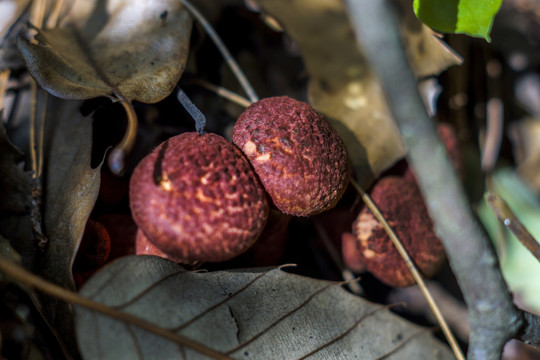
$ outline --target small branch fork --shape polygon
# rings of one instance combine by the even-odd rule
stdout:
[[[507,340],[516,337],[525,323],[523,315],[514,305],[498,266],[496,257],[490,242],[476,221],[457,178],[438,138],[433,124],[427,115],[417,90],[416,81],[409,67],[391,2],[387,0],[360,1],[346,0],[347,5],[357,39],[374,71],[379,77],[391,110],[409,150],[408,157],[409,163],[416,174],[436,231],[444,244],[451,266],[461,288],[470,311],[471,333],[468,356],[469,360],[500,359],[503,347]]]

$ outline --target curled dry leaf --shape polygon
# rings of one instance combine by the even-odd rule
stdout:
[[[44,198],[43,219],[49,242],[45,252],[40,258],[40,262],[36,268],[43,277],[68,289],[75,289],[71,268],[89,216],[93,208],[98,195],[100,183],[100,166],[94,169],[90,166],[92,135],[92,125],[90,117],[83,117],[79,111],[80,102],[55,100],[48,107],[54,110],[54,115],[47,118],[46,138],[51,140],[46,149],[46,165],[44,173]],[[72,329],[72,315],[70,306],[44,294],[41,298],[44,310],[48,319],[68,342]]]
[[[94,300],[158,324],[162,327],[195,340],[206,346],[235,359],[301,359],[307,356],[311,359],[351,359],[356,358],[415,359],[451,359],[452,355],[443,344],[435,340],[427,330],[412,324],[394,315],[385,307],[370,303],[347,292],[336,283],[322,281],[285,273],[279,269],[265,268],[209,272],[188,272],[173,262],[154,256],[133,256],[119,259],[101,270],[84,285],[81,294]],[[88,359],[172,358],[199,359],[208,358],[180,345],[143,331],[132,325],[103,316],[84,308],[76,308],[76,327],[78,342],[83,358]]]
[[[358,182],[365,185],[405,155],[406,150],[388,107],[381,87],[378,80],[368,67],[367,62],[357,44],[343,2],[336,0],[296,0],[292,1],[274,0],[260,0],[262,7],[280,22],[289,36],[298,44],[310,76],[309,91],[311,105],[330,119],[334,128],[339,132],[347,147]],[[432,39],[432,32],[415,19],[409,4],[409,14],[403,16],[403,25],[414,63],[413,67],[417,72],[417,76],[423,76],[441,71],[451,64],[457,63],[457,57],[436,39]]]
[[[109,1],[90,1],[78,0],[73,3],[69,13],[62,19],[59,28],[39,29],[35,39],[37,43],[22,39],[18,42],[18,46],[31,73],[41,86],[56,96],[68,99],[84,99],[121,93],[127,99],[150,103],[158,102],[171,93],[182,74],[187,57],[192,21],[189,15],[178,0],[146,1],[142,0],[130,1],[113,0]]]

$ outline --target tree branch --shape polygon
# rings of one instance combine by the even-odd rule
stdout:
[[[436,232],[443,242],[452,268],[461,288],[470,311],[471,331],[468,359],[500,359],[503,347],[507,340],[516,336],[523,323],[522,315],[514,306],[498,266],[495,254],[488,239],[476,221],[462,188],[435,130],[435,126],[428,117],[420,96],[401,41],[401,36],[391,2],[387,0],[358,1],[346,0],[357,38],[371,66],[380,79],[392,112],[408,148],[408,161],[416,175],[435,227]]]

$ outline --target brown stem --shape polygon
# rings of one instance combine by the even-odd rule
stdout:
[[[2,69],[4,70],[0,70],[0,111],[3,110],[3,105],[5,96],[7,89],[7,84],[9,79],[10,73],[11,73],[9,69]]]
[[[526,324],[523,329],[523,333],[521,335],[519,339],[528,344],[540,348],[540,317],[539,315],[527,312],[524,312],[524,316]]]
[[[137,134],[137,127],[138,121],[136,113],[131,102],[119,93],[115,93],[116,96],[120,101],[126,111],[127,119],[127,128],[121,142],[114,147],[109,156],[108,161],[109,167],[114,174],[119,175],[123,172],[125,165],[124,161],[126,156],[132,149],[135,143]]]
[[[346,0],[357,38],[370,64],[382,83],[389,105],[407,146],[409,164],[416,175],[437,234],[444,244],[451,266],[461,288],[470,311],[471,329],[468,358],[472,360],[487,359],[500,359],[504,344],[516,335],[523,324],[522,313],[515,308],[499,268],[492,245],[475,218],[459,181],[437,135],[434,124],[428,117],[417,88],[416,81],[408,63],[408,59],[403,46],[392,2],[387,0],[367,1]]]
[[[192,82],[199,86],[213,92],[222,97],[240,106],[247,107],[252,104],[249,100],[239,95],[238,94],[223,87],[215,85],[204,80],[200,79],[196,79]]]
[[[531,253],[540,262],[540,245],[537,241],[523,225],[508,206],[506,202],[501,197],[496,194],[491,192],[487,192],[484,197],[487,202],[488,203],[500,222],[508,228],[516,237]]]
[[[130,314],[116,310],[110,307],[81,296],[76,293],[44,280],[12,262],[2,255],[0,255],[0,270],[20,283],[46,293],[71,304],[78,305],[116,319],[122,321],[129,323],[179,344],[186,346],[200,353],[219,360],[232,360],[231,358],[190,339],[167,330],[155,324],[142,319]]]

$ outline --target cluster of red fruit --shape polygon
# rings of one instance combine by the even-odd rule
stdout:
[[[137,241],[138,252],[160,255],[181,262],[207,261],[215,262],[228,260],[246,251],[258,238],[266,224],[269,211],[268,196],[274,206],[284,213],[297,216],[308,216],[320,213],[334,206],[345,191],[349,177],[349,164],[345,147],[340,138],[327,122],[308,105],[287,97],[272,97],[253,103],[238,119],[233,130],[233,143],[215,134],[184,133],[167,140],[141,161],[133,173],[130,183],[130,204],[133,217],[140,229]]]
[[[323,117],[306,104],[287,97],[272,97],[253,103],[238,119],[233,130],[233,143],[215,134],[184,133],[167,140],[142,160],[133,173],[130,183],[130,204],[133,217],[139,228],[137,239],[137,253],[159,255],[181,263],[225,261],[240,255],[253,245],[265,227],[269,212],[269,202],[283,213],[298,216],[312,216],[334,207],[343,194],[349,181],[350,167],[345,147],[340,138]],[[407,170],[399,176],[382,177],[372,189],[371,195],[417,265],[425,275],[432,275],[444,260],[444,248],[434,233],[430,218],[411,172]],[[382,227],[375,219],[368,209],[364,207],[353,225],[354,236],[343,236],[344,261],[354,270],[367,269],[382,281],[393,286],[405,286],[414,283],[414,279]]]

